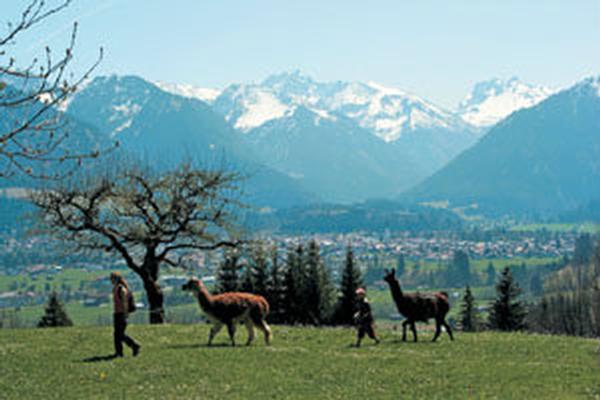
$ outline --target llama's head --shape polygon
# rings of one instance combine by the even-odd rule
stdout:
[[[389,270],[385,269],[384,272],[385,274],[383,278],[386,282],[391,283],[395,282],[396,280],[395,273],[396,271],[394,267],[393,269]]]
[[[201,280],[197,278],[190,278],[187,283],[183,284],[181,288],[184,291],[197,291],[203,285]]]

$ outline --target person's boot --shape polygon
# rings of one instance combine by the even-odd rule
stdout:
[[[135,357],[138,356],[141,349],[141,345],[137,344],[135,345],[134,345],[132,349],[134,358]]]

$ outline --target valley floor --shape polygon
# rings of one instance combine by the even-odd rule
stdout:
[[[425,398],[464,399],[469,398],[538,399],[600,398],[600,362],[597,340],[522,334],[481,333],[477,334],[457,334],[457,340],[451,343],[445,335],[436,343],[429,342],[432,333],[423,332],[420,343],[402,343],[396,330],[382,330],[383,343],[376,347],[367,341],[361,349],[349,348],[354,339],[354,331],[347,329],[274,327],[274,344],[266,348],[260,336],[251,347],[228,347],[226,332],[221,332],[211,348],[205,346],[209,325],[130,326],[130,334],[141,341],[143,348],[140,356],[113,360],[102,359],[112,352],[112,328],[98,327],[0,330],[0,399],[79,399],[98,398],[156,399],[175,398],[206,399],[350,399]],[[238,343],[244,343],[246,334],[242,326],[237,335]]]

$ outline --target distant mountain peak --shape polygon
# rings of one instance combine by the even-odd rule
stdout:
[[[315,83],[315,82],[311,77],[298,69],[289,71],[285,71],[278,73],[272,74],[270,75],[262,81],[261,85],[265,86],[272,87],[280,85],[309,85]]]
[[[160,89],[173,94],[179,95],[184,97],[193,98],[203,101],[210,104],[221,94],[221,90],[212,88],[207,88],[186,84],[177,84],[158,81],[153,83]]]
[[[416,96],[395,88],[391,88],[372,82],[347,82],[341,81],[319,82],[298,70],[271,75],[259,83],[241,84],[231,85],[222,92],[215,102],[215,109],[237,128],[246,132],[271,120],[288,116],[299,106],[304,106],[318,115],[331,117],[338,114],[351,119],[361,127],[387,142],[395,141],[406,133],[421,129],[468,130],[467,124],[456,116]]]
[[[471,92],[460,104],[458,108],[458,113],[464,121],[473,125],[481,127],[491,126],[519,109],[531,107],[542,101],[555,92],[553,90],[543,86],[538,86],[526,83],[522,81],[517,77],[512,77],[504,80],[498,78],[476,83]]]
[[[588,88],[594,91],[597,96],[600,97],[600,75],[596,76],[592,76],[587,78],[583,80],[579,83],[575,85],[575,88]]]

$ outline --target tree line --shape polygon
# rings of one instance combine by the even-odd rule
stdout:
[[[318,243],[313,239],[306,244],[300,244],[287,250],[285,255],[280,254],[276,247],[267,248],[263,243],[254,243],[244,252],[236,249],[227,251],[222,262],[218,267],[214,289],[214,293],[237,291],[251,292],[264,296],[271,306],[269,321],[273,323],[315,325],[340,324],[351,324],[356,302],[355,292],[363,283],[360,270],[357,265],[353,251],[349,246],[346,251],[345,260],[340,272],[340,279],[337,286],[333,280],[331,272],[321,256]]]
[[[503,270],[495,285],[496,297],[487,308],[488,314],[487,322],[483,320],[470,287],[466,287],[461,305],[460,322],[464,331],[475,331],[485,329],[490,329],[506,331],[525,330],[541,333],[560,334],[589,337],[600,337],[600,242],[594,246],[592,235],[584,234],[577,239],[574,255],[571,260],[566,260],[563,267],[546,275],[541,283],[542,293],[539,300],[527,303],[520,298],[522,290],[508,267]]]

